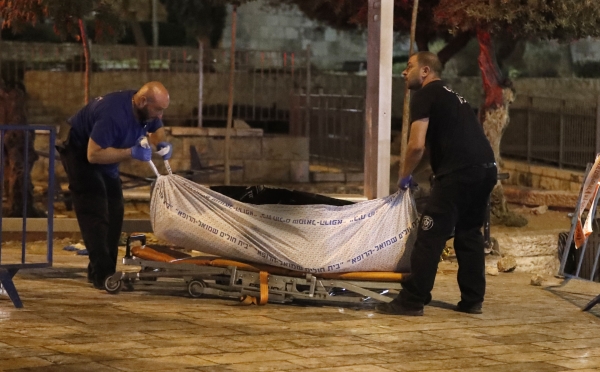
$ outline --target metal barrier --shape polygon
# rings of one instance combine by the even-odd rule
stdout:
[[[562,168],[585,169],[589,159],[593,159],[596,153],[600,152],[600,103],[591,101],[558,99],[554,98],[526,96],[519,96],[510,108],[510,124],[502,137],[501,152],[504,156],[512,158],[523,159],[529,162],[541,162],[557,166]]]
[[[43,268],[52,266],[53,248],[53,219],[54,209],[53,205],[54,197],[54,152],[51,150],[48,173],[47,232],[47,248],[44,261],[36,262],[28,257],[26,249],[27,239],[27,225],[28,221],[27,214],[28,201],[29,169],[22,170],[22,194],[23,200],[21,244],[21,250],[14,252],[8,251],[4,245],[5,241],[2,237],[2,226],[5,221],[2,208],[0,208],[0,240],[2,244],[0,248],[0,293],[8,295],[16,308],[24,307],[12,279],[17,272],[22,269]],[[49,148],[53,148],[56,137],[56,129],[50,126],[28,125],[0,125],[0,194],[4,195],[5,175],[5,168],[8,161],[16,161],[7,157],[6,137],[12,133],[22,134],[24,142],[23,149],[23,166],[28,168],[29,160],[29,154],[30,136],[34,136],[36,130],[45,130],[49,132]]]
[[[349,171],[362,172],[364,161],[364,140],[365,122],[364,105],[364,96],[312,94],[308,97],[306,94],[292,95],[292,106],[290,118],[290,134],[309,137],[310,149],[310,164],[341,169],[343,171]]]

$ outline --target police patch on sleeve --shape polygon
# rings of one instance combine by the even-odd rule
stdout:
[[[422,217],[421,224],[421,229],[424,230],[430,230],[433,226],[434,222],[432,217],[426,215]]]

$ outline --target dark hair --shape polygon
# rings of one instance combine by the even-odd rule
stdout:
[[[440,77],[442,73],[443,67],[437,55],[431,52],[425,51],[415,53],[419,67],[423,67],[428,66],[436,75],[436,76]]]

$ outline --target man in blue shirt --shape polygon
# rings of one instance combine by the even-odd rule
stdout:
[[[167,89],[159,82],[149,82],[137,91],[119,91],[94,99],[68,120],[69,125],[68,136],[58,135],[65,140],[57,146],[68,177],[74,208],[85,245],[89,253],[88,279],[98,289],[104,289],[104,280],[115,272],[120,237],[124,213],[124,203],[121,182],[119,175],[119,162],[133,158],[140,161],[150,161],[152,152],[150,147],[140,142],[147,134],[150,142],[159,151],[165,148],[163,158],[168,161],[172,153],[172,145],[164,141],[165,135],[161,119],[164,111],[169,105],[169,95]]]

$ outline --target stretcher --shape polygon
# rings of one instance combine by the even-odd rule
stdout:
[[[139,266],[139,271],[122,271],[106,278],[104,287],[108,293],[116,294],[123,290],[132,291],[137,284],[164,286],[171,286],[175,283],[183,284],[189,296],[194,297],[211,296],[236,299],[247,304],[264,305],[268,302],[279,303],[288,303],[296,300],[341,303],[363,303],[371,301],[390,302],[393,298],[385,295],[400,289],[400,283],[408,274],[391,272],[315,273],[296,271],[274,266],[241,262],[213,256],[192,256],[186,252],[168,247],[147,246],[145,234],[135,234],[128,237],[123,264],[127,266]]]

